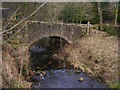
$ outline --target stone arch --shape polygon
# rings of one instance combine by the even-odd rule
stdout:
[[[62,39],[63,39],[68,42],[68,44],[72,43],[71,39],[70,41],[69,38],[64,36],[65,35],[59,34],[61,35],[57,34],[53,34],[48,37],[58,37]]]
[[[34,43],[29,46],[29,50],[30,56],[29,54],[30,62],[30,66],[33,67],[32,69],[37,71],[38,69],[37,67],[43,68],[44,66],[50,62],[51,62],[53,63],[43,69],[49,69],[47,68],[52,69],[56,69],[56,67],[60,65],[60,63],[64,63],[62,60],[64,59],[59,58],[61,59],[61,62],[58,61],[60,60],[56,58],[52,55],[54,55],[61,50],[62,50],[62,48],[66,47],[69,43],[70,42],[66,40],[69,40],[63,37],[61,37],[57,35],[48,35],[50,36],[38,37],[40,38],[35,40],[37,41],[32,42]],[[50,42],[48,46],[46,46],[42,43],[40,43],[44,45],[42,46],[41,46],[39,41],[47,39],[48,37],[48,41]],[[59,41],[61,38],[63,41],[62,43],[59,43]],[[38,40],[38,46],[36,43]],[[68,43],[65,43],[63,44],[64,41]],[[63,65],[62,67],[64,68],[64,64],[61,65]],[[58,41],[57,41],[58,43],[56,43],[56,41],[57,39]],[[49,41],[49,39],[50,39],[52,40]],[[42,64],[40,63],[45,62]],[[54,41],[55,38],[55,43]],[[53,43],[52,41],[53,39]]]
[[[69,44],[73,42],[70,40],[68,40],[70,39],[61,34],[49,34],[51,35],[46,35],[40,36],[40,37],[35,39],[32,41],[31,42],[29,45],[31,45],[35,42],[39,41],[41,39],[49,37],[58,37],[64,40]]]

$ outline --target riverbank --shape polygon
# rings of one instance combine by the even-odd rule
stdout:
[[[85,36],[79,39],[72,44],[67,46],[58,53],[55,57],[64,58],[64,59],[69,61],[75,68],[79,68],[83,70],[82,71],[87,73],[88,75],[94,77],[92,78],[97,78],[98,80],[103,82],[107,84],[109,87],[113,87],[115,88],[120,86],[119,84],[118,77],[119,76],[118,73],[118,37],[116,36],[111,36],[108,34],[104,32],[93,29],[90,33],[89,36]]]
[[[25,70],[25,67],[27,65],[28,65],[26,61],[28,58],[27,59],[28,55],[24,53],[26,53],[25,47],[24,49],[21,47],[16,49],[12,48],[12,45],[10,44],[3,44],[2,49],[2,88],[29,88],[31,87],[31,83],[26,80],[24,73],[27,73],[23,71]]]

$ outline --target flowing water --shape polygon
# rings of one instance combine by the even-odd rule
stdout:
[[[46,72],[45,76],[44,76],[40,73],[35,75],[32,77],[33,81],[32,89],[37,88],[106,88],[106,89],[108,88],[107,85],[104,84],[95,80],[88,76],[84,73],[80,71],[78,74],[76,70],[74,70],[74,69],[70,64],[70,63],[65,60],[60,60],[52,58],[52,56],[56,53],[57,49],[55,51],[53,47],[52,50],[50,46],[49,48],[47,47],[35,47],[35,46],[30,48],[31,62],[31,66],[32,70],[37,72],[42,70]],[[82,78],[83,80],[81,81],[78,79]],[[55,45],[54,42],[53,45]]]
[[[32,87],[32,89],[37,88],[107,88],[107,86],[93,79],[82,72],[80,73],[76,73],[76,71],[74,70],[69,70],[71,71],[65,70],[54,70],[50,71],[46,71],[46,74],[43,80],[38,79],[40,78],[40,75],[34,76],[37,78],[36,82],[38,83],[34,83]],[[81,76],[84,80],[83,81],[79,81],[79,79]],[[52,71],[52,75],[51,73]]]

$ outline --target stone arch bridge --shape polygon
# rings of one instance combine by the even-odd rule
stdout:
[[[81,27],[80,25],[72,24],[55,23],[42,22],[34,21],[30,21],[32,22],[28,22],[26,30],[27,32],[28,44],[31,44],[39,40],[40,39],[47,37],[54,36],[56,36],[62,38],[68,42],[69,43],[71,43],[75,40],[79,38],[85,34],[86,32],[86,27]]]

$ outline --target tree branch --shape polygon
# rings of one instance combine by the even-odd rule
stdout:
[[[10,18],[10,19],[6,25],[5,25],[4,29],[10,24],[11,20],[20,8],[20,6],[19,6],[14,13]]]
[[[13,35],[2,43],[0,45],[4,44],[5,43],[11,39],[12,38],[23,29],[26,25],[25,25],[21,28]]]
[[[27,17],[22,20],[10,28],[9,29],[2,32],[0,34],[4,34],[4,33],[8,32],[20,24],[24,21],[31,17],[32,16],[42,7],[47,3],[48,0],[46,0],[46,2],[45,2],[41,5],[31,14]]]

